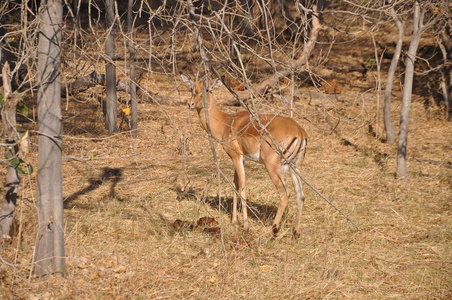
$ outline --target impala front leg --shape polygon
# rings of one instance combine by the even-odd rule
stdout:
[[[239,190],[238,189],[238,176],[236,171],[234,174],[234,182],[236,191],[233,192],[233,197],[232,216],[232,223],[233,225],[237,224],[237,194]]]
[[[245,232],[249,230],[248,217],[247,211],[246,194],[245,190],[242,190],[241,197],[242,208],[244,220],[244,230]]]
[[[245,183],[246,183],[244,166],[243,163],[243,156],[239,156],[233,159],[234,169],[235,167],[234,181],[236,189],[233,199],[233,211],[232,222],[234,225],[237,221],[237,193],[240,195],[242,207],[243,215],[244,230],[247,231],[249,227],[248,222],[248,218],[246,200]]]

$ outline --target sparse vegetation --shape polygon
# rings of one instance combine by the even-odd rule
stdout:
[[[138,99],[138,131],[134,139],[126,129],[110,136],[105,128],[102,110],[102,87],[97,86],[62,100],[64,133],[63,182],[67,276],[52,275],[43,280],[30,274],[35,244],[36,208],[36,172],[30,175],[23,174],[15,216],[17,225],[12,241],[0,245],[0,298],[9,299],[385,299],[452,299],[452,125],[443,106],[436,105],[420,87],[414,90],[411,108],[407,180],[396,179],[396,146],[382,143],[383,129],[381,106],[376,100],[376,67],[369,68],[364,75],[353,65],[373,61],[374,48],[369,37],[360,34],[351,41],[339,34],[330,50],[329,28],[321,33],[311,61],[323,61],[322,53],[328,52],[328,64],[312,65],[318,80],[314,85],[302,73],[295,76],[293,115],[309,134],[308,148],[302,173],[359,225],[358,231],[341,215],[304,184],[306,199],[302,216],[302,233],[300,239],[293,239],[292,228],[295,217],[295,202],[293,192],[277,236],[273,237],[271,225],[277,209],[278,195],[263,166],[246,162],[248,204],[250,208],[250,231],[245,234],[240,227],[230,225],[233,190],[226,179],[233,179],[233,167],[219,144],[215,144],[222,175],[214,165],[209,142],[195,114],[186,109],[185,101],[191,97],[189,89],[179,81],[179,75],[158,64],[154,65],[140,84],[154,93],[152,102]],[[154,61],[167,62],[171,38],[177,39],[177,69],[187,70],[192,62],[193,37],[188,28],[174,32],[162,30],[152,41],[152,53]],[[93,66],[86,73],[105,69],[101,61],[87,62],[68,51],[63,53],[63,81],[73,81],[75,71],[84,63]],[[289,104],[274,97],[254,99],[260,112],[290,115]],[[37,98],[29,91],[22,99],[29,109],[29,118],[20,125],[32,131],[37,125],[33,112]],[[392,121],[398,124],[401,99],[400,76],[396,76],[392,99]],[[235,100],[223,86],[214,92],[223,109],[233,112],[244,108],[226,105]],[[254,66],[253,80],[265,76],[268,66],[250,56],[248,64]],[[395,25],[384,24],[380,43],[393,42],[397,34]],[[31,134],[32,148],[25,161],[37,169],[36,135]],[[143,50],[150,46],[149,35],[144,30],[135,34]],[[324,92],[323,80],[335,79],[337,85],[331,94]],[[203,217],[214,218],[217,224],[207,226],[199,221]],[[382,60],[382,70],[387,70],[391,58]],[[126,91],[119,91],[117,99],[127,99]],[[118,112],[127,107],[126,101],[119,101]],[[419,45],[432,44],[432,38],[426,37]],[[96,40],[92,33],[84,35],[87,40]],[[137,49],[137,57],[148,57],[144,53]],[[5,178],[5,170],[0,167],[0,177]],[[289,86],[280,93],[288,96]],[[124,66],[117,61],[119,71]]]

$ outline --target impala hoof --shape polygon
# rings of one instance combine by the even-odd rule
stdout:
[[[279,229],[277,225],[275,223],[272,227],[273,234],[276,236],[279,231]]]
[[[293,238],[296,239],[300,238],[301,237],[301,233],[296,230],[294,230],[293,234]]]

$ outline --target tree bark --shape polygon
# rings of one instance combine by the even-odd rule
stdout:
[[[38,70],[39,87],[38,92],[38,145],[38,181],[37,185],[38,217],[35,257],[35,264],[34,272],[39,275],[45,275],[56,273],[65,274],[64,224],[63,216],[62,179],[61,171],[62,163],[62,141],[61,134],[62,130],[61,113],[61,74],[60,67],[62,27],[62,0],[48,0],[42,2],[40,10],[41,26],[39,37]]]
[[[452,117],[452,68],[449,67],[449,71],[446,67],[441,70],[441,88],[447,115],[449,119]],[[442,30],[440,36],[440,40],[439,44],[443,57],[445,67],[448,62],[452,61],[452,39],[450,35],[452,28],[449,26],[445,26]]]
[[[4,90],[4,96],[1,113],[3,125],[3,133],[5,136],[5,143],[10,145],[6,147],[5,156],[9,160],[6,169],[6,176],[5,189],[0,214],[0,242],[11,238],[10,233],[14,218],[14,212],[16,207],[17,193],[20,182],[19,174],[16,167],[12,163],[12,159],[17,157],[19,150],[17,143],[16,122],[16,107],[19,99],[12,93],[9,64],[6,62],[2,70],[2,75]]]
[[[138,120],[137,113],[137,91],[135,69],[135,62],[134,64],[135,56],[135,51],[133,39],[133,0],[128,0],[127,28],[129,40],[128,39],[129,49],[130,73],[130,85],[131,107],[131,135],[136,138],[137,134],[137,124]]]
[[[415,1],[414,5],[413,28],[411,39],[405,62],[406,67],[405,72],[405,79],[404,79],[402,103],[400,118],[400,124],[397,159],[397,173],[398,177],[406,179],[407,175],[407,151],[408,129],[408,125],[411,102],[414,73],[414,66],[418,47],[422,33],[422,21],[423,15],[421,12],[419,2]]]
[[[106,41],[106,53],[107,57],[106,68],[106,117],[105,115],[106,129],[111,133],[116,132],[117,116],[117,104],[116,81],[116,68],[113,62],[115,55],[115,21],[114,4],[114,0],[105,0],[106,16],[105,15],[108,33]]]
[[[394,143],[394,128],[391,119],[391,96],[395,73],[396,72],[403,44],[404,28],[403,24],[400,18],[398,16],[393,6],[390,11],[390,14],[394,21],[398,30],[398,34],[397,41],[393,57],[388,71],[386,84],[384,98],[385,96],[383,109],[384,125],[386,132],[386,141],[389,145]]]

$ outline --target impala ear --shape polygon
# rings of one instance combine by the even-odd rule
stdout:
[[[193,86],[193,82],[189,75],[187,75],[183,73],[180,74],[183,82],[187,85],[191,87]]]
[[[209,90],[211,91],[223,85],[222,81],[218,78],[212,83],[212,84]]]

